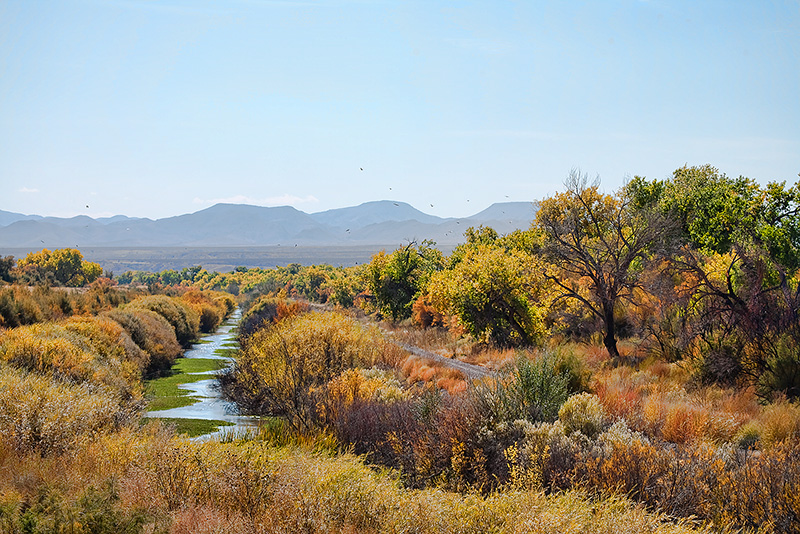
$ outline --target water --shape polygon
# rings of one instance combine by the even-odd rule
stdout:
[[[220,392],[214,387],[217,379],[209,379],[180,385],[177,388],[189,391],[189,395],[199,399],[199,401],[189,406],[151,412],[146,413],[147,417],[220,420],[233,423],[233,426],[222,427],[216,432],[199,436],[192,439],[207,439],[219,437],[224,434],[239,433],[244,432],[257,426],[258,418],[238,415],[235,404],[221,398]],[[232,359],[214,352],[227,343],[234,342],[235,338],[230,332],[240,317],[240,312],[238,307],[229,319],[213,334],[203,338],[203,343],[197,344],[183,354],[183,358],[199,358],[220,359],[232,364]]]

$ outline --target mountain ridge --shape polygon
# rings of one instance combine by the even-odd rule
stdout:
[[[462,218],[444,218],[427,214],[404,202],[387,200],[362,203],[357,206],[307,213],[290,206],[266,207],[243,204],[220,203],[196,212],[153,220],[120,215],[95,219],[85,215],[67,218],[26,215],[0,210],[0,249],[9,248],[120,247],[163,247],[180,246],[203,247],[236,246],[322,246],[381,245],[429,239],[443,246],[452,246],[463,241],[463,233],[470,226],[491,226],[501,234],[528,228],[535,214],[533,202],[511,202],[497,203],[474,215]]]

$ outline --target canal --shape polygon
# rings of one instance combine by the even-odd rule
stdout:
[[[216,377],[178,385],[179,389],[187,391],[187,395],[197,401],[187,406],[155,411],[148,411],[146,416],[156,418],[176,418],[224,421],[232,425],[220,427],[217,431],[192,438],[198,440],[216,438],[224,434],[239,433],[257,427],[258,418],[238,415],[235,404],[223,399],[216,386]],[[190,359],[219,359],[230,365],[233,361],[225,349],[236,348],[236,336],[232,331],[240,318],[240,312],[238,308],[218,329],[214,334],[203,337],[200,343],[185,351],[183,358]],[[206,373],[189,373],[193,374],[208,374]]]

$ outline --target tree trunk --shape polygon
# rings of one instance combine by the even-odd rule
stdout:
[[[619,362],[620,356],[617,347],[616,338],[615,321],[614,319],[613,306],[605,307],[604,308],[605,336],[603,341],[611,357],[615,362]]]

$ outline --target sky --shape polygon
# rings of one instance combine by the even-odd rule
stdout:
[[[0,209],[28,214],[101,217],[119,214],[157,219],[197,211],[219,202],[293,206],[308,213],[386,199],[406,202],[427,213],[444,217],[466,217],[500,201],[534,201],[558,192],[573,167],[600,179],[604,190],[612,192],[634,175],[665,179],[681,166],[711,164],[728,175],[794,183],[800,172],[800,0],[649,1],[633,0],[598,1],[274,0],[185,1],[173,0],[0,0]]]

